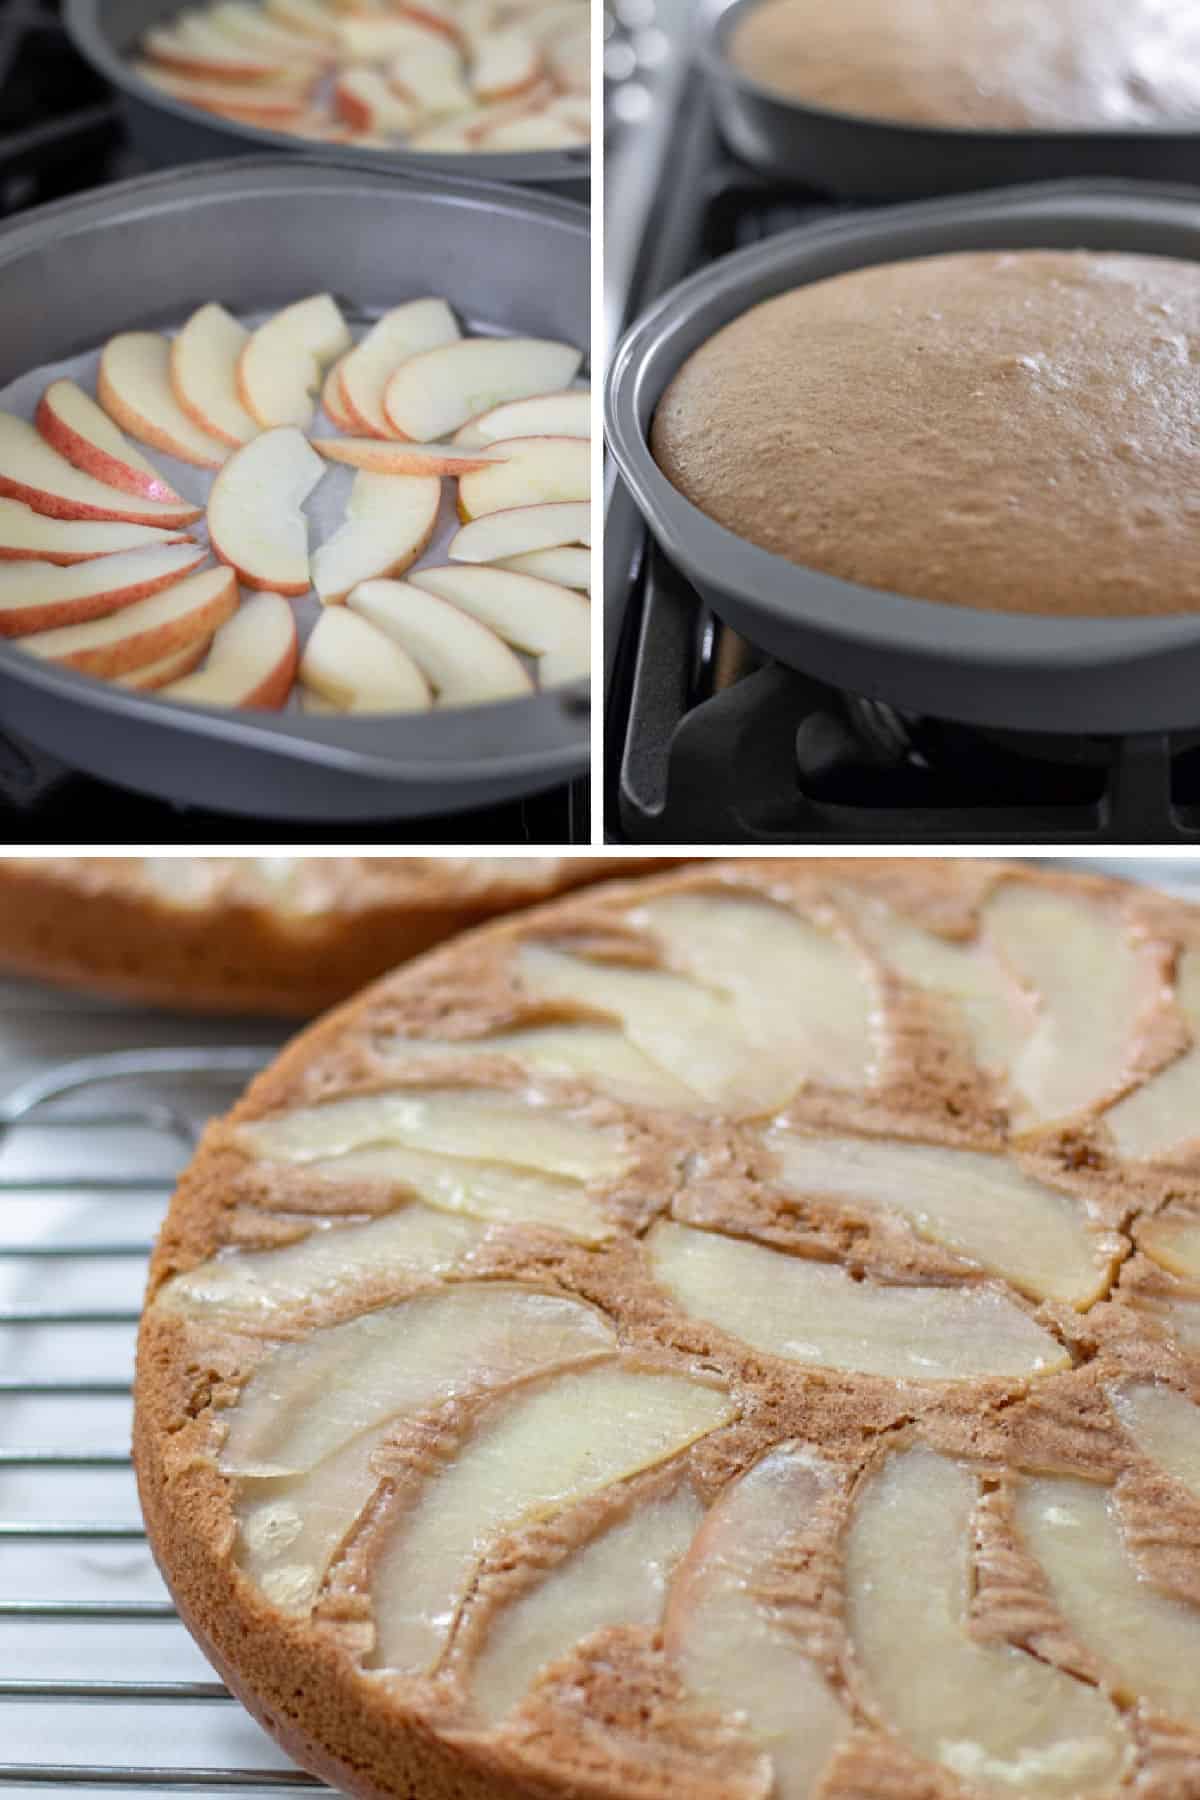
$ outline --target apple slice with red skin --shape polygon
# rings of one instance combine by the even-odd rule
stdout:
[[[23,502],[40,514],[60,519],[114,521],[167,528],[187,525],[202,517],[202,509],[184,502],[166,503],[126,494],[77,469],[51,447],[31,424],[15,415],[0,412],[0,494]]]
[[[241,352],[237,367],[238,395],[244,407],[263,429],[285,425],[307,428],[312,419],[314,398],[321,388],[324,368],[350,351],[354,343],[340,311],[330,294],[317,294],[286,307],[253,332]]]
[[[338,49],[342,61],[353,65],[386,63],[410,50],[442,41],[440,34],[412,17],[402,18],[373,13],[363,16],[347,16],[338,20]]]
[[[463,43],[463,32],[456,5],[450,0],[392,0],[391,10],[401,18],[410,18],[431,32],[441,35],[454,45]]]
[[[39,658],[108,679],[161,659],[213,633],[237,610],[238,586],[232,569],[208,568],[106,616],[16,639],[16,647]]]
[[[411,100],[400,95],[379,70],[367,67],[353,67],[342,71],[334,82],[333,101],[336,115],[357,131],[384,134],[400,134],[410,130],[420,115]]]
[[[590,543],[590,504],[585,501],[528,506],[487,514],[464,525],[451,541],[447,553],[451,560],[458,562],[489,563],[538,550]]]
[[[189,544],[136,550],[95,559],[68,567],[40,562],[10,563],[0,567],[0,637],[18,637],[102,617],[150,596],[187,576],[208,554],[202,546]]]
[[[346,360],[344,356],[331,366],[325,377],[321,395],[321,406],[326,414],[337,428],[346,433],[353,434],[358,428],[347,407],[341,387],[341,372]]]
[[[514,97],[527,91],[538,82],[543,72],[542,54],[537,44],[526,34],[517,29],[503,29],[481,36],[473,46],[473,58],[469,77],[472,89],[479,99],[486,102]]]
[[[266,52],[238,44],[207,23],[197,14],[183,16],[170,25],[152,27],[145,35],[142,48],[153,60],[185,73],[229,81],[236,80],[249,84],[274,79],[286,66],[286,59],[276,51]]]
[[[461,448],[448,444],[415,444],[398,440],[347,437],[338,439],[316,438],[311,440],[313,447],[323,458],[377,474],[417,476],[463,476],[484,469],[501,458],[502,452],[490,448],[478,449]]]
[[[212,641],[211,637],[204,636],[155,661],[112,678],[116,685],[142,691],[149,691],[163,687],[169,682],[188,674],[204,660]]]
[[[337,42],[336,15],[317,0],[265,0],[265,11],[267,16],[333,50]]]
[[[251,596],[217,631],[205,667],[162,688],[160,697],[208,706],[277,710],[285,704],[294,683],[299,657],[298,634],[292,608],[280,594],[264,591]]]
[[[325,473],[325,466],[299,430],[289,426],[266,431],[232,454],[212,486],[207,515],[210,540],[215,556],[234,567],[244,585],[285,595],[304,595],[311,586],[306,524],[302,506]]]
[[[355,479],[347,507],[346,520],[339,530],[313,553],[312,582],[323,604],[340,603],[361,580],[401,573],[413,564],[429,544],[436,526],[441,500],[441,484],[437,478],[372,474],[364,470]]]
[[[341,605],[324,609],[308,639],[300,664],[300,678],[305,687],[341,711],[360,713],[393,712],[426,712],[433,704],[428,682],[411,656],[369,622]]]
[[[274,54],[281,63],[310,62],[316,66],[333,58],[332,45],[323,51],[312,37],[292,30],[267,15],[263,9],[244,0],[216,0],[205,12],[206,22],[237,46],[260,52],[265,57]]]
[[[475,104],[473,95],[465,80],[462,57],[456,45],[448,39],[439,40],[430,37],[426,45],[405,50],[387,66],[387,79],[393,88],[415,105],[424,120],[456,115],[471,109]]]
[[[432,592],[399,581],[371,580],[360,583],[348,596],[347,607],[381,631],[413,659],[435,691],[438,709],[469,706],[528,696],[535,687],[525,667],[500,638],[470,614]]]
[[[480,565],[460,564],[419,570],[410,577],[410,583],[462,609],[510,645],[538,658],[538,682],[544,688],[587,677],[590,671],[591,608],[586,600],[574,590],[529,576]]]
[[[176,401],[185,414],[204,432],[235,449],[256,436],[260,427],[240,403],[236,382],[237,360],[251,333],[221,305],[209,302],[192,314],[171,343],[169,358],[169,378]]]
[[[460,476],[457,505],[460,517],[465,521],[499,511],[534,505],[589,500],[590,492],[591,445],[587,439],[571,438],[536,437],[503,441],[492,448],[501,459],[486,467]]]
[[[118,522],[64,519],[42,515],[22,502],[0,497],[0,561],[21,561],[36,560],[67,566],[123,551],[193,541],[183,532]]]
[[[302,118],[307,110],[312,83],[307,81],[302,85],[286,85],[282,83],[238,83],[188,76],[150,64],[135,64],[135,71],[145,80],[180,101],[220,115],[234,111],[252,121],[266,126],[289,125]]]
[[[341,392],[346,412],[352,421],[352,429],[385,439],[395,436],[383,408],[383,394],[392,373],[409,357],[460,339],[460,331],[453,313],[444,300],[431,297],[408,302],[385,313],[341,363]]]
[[[187,462],[204,468],[219,468],[227,455],[228,446],[199,427],[180,407],[172,388],[170,376],[171,344],[166,337],[150,332],[128,332],[110,339],[102,351],[97,381],[98,398],[105,411],[136,439]]]
[[[384,410],[395,433],[417,443],[439,442],[470,419],[505,401],[559,391],[574,379],[583,361],[582,352],[559,341],[523,338],[473,338],[436,348],[407,359],[390,378],[384,394]]]
[[[35,416],[37,428],[48,443],[78,469],[122,491],[174,505],[187,505],[186,501],[128,441],[94,400],[72,380],[60,379],[51,383],[42,394]]]
[[[482,446],[509,440],[541,436],[589,438],[591,427],[591,395],[589,389],[581,388],[505,403],[469,421],[455,433],[452,442],[464,446]]]

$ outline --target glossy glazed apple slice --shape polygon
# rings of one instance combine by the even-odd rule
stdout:
[[[461,334],[454,314],[443,299],[429,297],[408,302],[386,312],[342,362],[342,391],[346,408],[356,428],[382,439],[394,435],[383,409],[383,394],[390,376],[409,357],[458,340]]]
[[[236,449],[258,435],[259,427],[240,402],[235,375],[238,359],[251,333],[221,305],[209,302],[193,313],[171,343],[168,371],[174,395],[183,411],[205,432]]]
[[[1191,1039],[1187,1048],[1168,1065],[1110,1108],[1105,1117],[1121,1155],[1130,1159],[1152,1159],[1179,1153],[1200,1137],[1200,951],[1184,949],[1179,958],[1175,980],[1175,1001]]]
[[[540,550],[590,543],[591,517],[589,504],[576,502],[529,506],[486,515],[463,526],[451,541],[447,553],[454,562],[490,563]]]
[[[345,712],[423,712],[432,708],[432,695],[427,681],[414,660],[374,626],[342,605],[324,608],[305,646],[299,673],[305,686]]]
[[[411,655],[433,688],[438,707],[471,706],[530,695],[535,687],[524,666],[500,638],[467,612],[429,592],[400,582],[375,580],[359,583],[348,596],[347,605]]]
[[[384,476],[432,477],[459,476],[489,467],[503,456],[503,449],[460,448],[450,444],[422,444],[350,436],[343,438],[313,438],[313,448],[326,459]]]
[[[0,494],[22,502],[40,514],[61,519],[129,522],[166,528],[190,524],[202,516],[202,509],[186,503],[164,503],[126,494],[78,470],[47,444],[33,426],[12,414],[0,413]]]
[[[35,562],[9,563],[0,566],[0,637],[18,637],[100,618],[145,598],[178,581],[206,558],[204,547],[190,544],[139,549],[65,567]]]
[[[422,569],[412,575],[411,583],[461,608],[512,646],[538,658],[538,680],[544,689],[587,676],[590,669],[591,612],[587,602],[571,590],[513,572],[468,564]]]
[[[1186,1280],[1200,1283],[1200,1214],[1186,1206],[1168,1205],[1163,1212],[1138,1224],[1135,1235],[1139,1248],[1162,1267]]]
[[[287,601],[277,593],[265,592],[252,595],[216,633],[206,667],[163,688],[163,698],[208,706],[277,709],[285,704],[293,684],[298,663],[299,649],[295,617]]]
[[[534,1071],[572,1079],[585,1078],[590,1086],[637,1105],[662,1106],[689,1109],[695,1105],[696,1095],[634,1046],[621,1032],[610,1027],[575,1022],[503,1032],[472,1040],[390,1039],[380,1046],[382,1052],[402,1063],[442,1058],[452,1062],[468,1059],[501,1057]]]
[[[513,338],[478,338],[461,340],[409,358],[391,377],[384,392],[384,412],[397,435],[418,442],[440,441],[471,419],[503,402],[561,390],[576,377],[583,355],[572,346],[548,340]]]
[[[455,433],[454,443],[466,446],[481,446],[511,439],[522,439],[539,436],[588,438],[591,426],[591,395],[589,389],[571,389],[560,393],[504,403],[470,420]]]
[[[158,662],[203,638],[211,636],[234,612],[238,603],[237,583],[229,569],[206,569],[106,616],[17,639],[16,646],[27,653],[98,677],[112,678],[140,666]]]
[[[196,425],[180,407],[170,382],[170,343],[164,336],[149,332],[127,332],[110,339],[102,351],[97,381],[100,404],[132,436],[184,461],[204,468],[219,468],[227,455],[227,445]]]
[[[974,1585],[971,1546],[979,1483],[967,1469],[922,1447],[895,1455],[868,1482],[857,1503],[845,1547],[848,1618],[855,1653],[872,1697],[887,1721],[917,1753],[947,1767],[974,1789],[1066,1800],[1111,1794],[1133,1764],[1133,1748],[1119,1714],[1105,1695],[1013,1645],[980,1640],[971,1629],[970,1611]]]
[[[22,502],[0,497],[0,561],[39,560],[66,566],[118,552],[190,541],[184,532],[124,523],[54,518],[38,513]]]
[[[285,595],[303,595],[310,587],[307,526],[302,506],[325,472],[325,466],[298,429],[283,427],[262,433],[231,456],[214,483],[208,504],[208,526],[214,554],[234,567],[245,585]]]
[[[319,294],[289,305],[253,332],[240,353],[237,368],[238,393],[242,404],[263,429],[287,424],[306,429],[312,420],[314,396],[320,391],[323,369],[352,349],[352,339],[338,306],[328,294]]]
[[[587,501],[590,496],[591,445],[587,439],[573,438],[537,437],[502,441],[493,447],[500,459],[479,470],[462,474],[459,481],[458,498],[459,514],[465,521],[481,516],[535,505]]]
[[[441,500],[441,484],[436,478],[362,472],[356,476],[347,505],[345,524],[313,553],[312,583],[324,604],[341,602],[362,581],[399,574],[410,566],[426,548],[435,529]]]
[[[1200,1499],[1200,1407],[1181,1392],[1156,1382],[1131,1382],[1108,1388],[1108,1395],[1114,1410],[1137,1447],[1186,1488],[1196,1499]]]
[[[61,379],[51,383],[41,397],[35,417],[36,426],[47,442],[77,468],[112,487],[176,506],[186,506],[186,501],[125,438],[102,409],[73,381]]]

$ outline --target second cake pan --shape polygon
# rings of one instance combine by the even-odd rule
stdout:
[[[1196,130],[1137,128],[1118,130],[993,130],[926,126],[840,112],[796,100],[767,88],[739,69],[728,56],[729,35],[740,17],[762,0],[718,0],[705,11],[698,52],[711,83],[715,109],[723,137],[740,158],[774,177],[852,200],[903,200],[1040,180],[1100,177],[1162,181],[1200,181],[1200,121]]]
[[[648,444],[651,421],[661,395],[686,358],[726,324],[760,302],[806,283],[868,265],[958,251],[1038,248],[1110,250],[1200,260],[1200,195],[1186,188],[1114,183],[1051,184],[840,217],[779,236],[713,263],[663,296],[627,333],[610,366],[606,412],[609,440],[616,462],[654,536],[717,614],[755,646],[809,675],[914,712],[998,728],[1060,732],[1132,733],[1183,730],[1200,725],[1200,614],[1169,617],[1053,618],[961,608],[870,589],[792,563],[734,535],[687,501],[659,469]],[[1020,521],[1013,539],[1014,582],[1020,582]],[[1200,606],[1200,556],[1195,589]]]

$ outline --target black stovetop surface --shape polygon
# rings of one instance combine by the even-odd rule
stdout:
[[[587,843],[590,837],[589,783],[584,778],[527,799],[441,817],[348,824],[262,820],[175,806],[75,772],[8,733],[0,710],[0,843],[158,844],[296,842],[458,843],[532,845]],[[146,172],[146,166],[127,144],[117,105],[106,87],[71,46],[54,0],[4,0],[0,7],[0,220],[97,186]]]
[[[725,627],[660,551],[618,478],[611,492],[606,526],[605,629],[611,634],[606,705],[606,821],[612,841],[665,844],[1009,844],[1200,843],[1200,730],[1186,741],[1155,734],[1118,739],[1053,738],[977,731],[945,721],[909,718],[764,659]],[[676,91],[671,128],[661,136],[670,168],[650,209],[624,299],[623,327],[688,274],[721,256],[846,209],[810,189],[784,190],[733,159],[719,139],[703,75],[694,69]]]

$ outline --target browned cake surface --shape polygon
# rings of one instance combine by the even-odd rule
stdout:
[[[191,1010],[311,1017],[390,969],[471,925],[623,871],[621,858],[493,857],[465,858],[312,857],[0,858],[0,968],[76,987]]]
[[[873,267],[800,288],[755,307],[725,327],[687,360],[657,405],[652,450],[663,471],[684,496],[719,523],[766,550],[830,575],[917,598],[1001,611],[1094,616],[1178,613],[1200,607],[1192,547],[1198,514],[1193,470],[1200,412],[1195,360],[1200,339],[1200,266],[1179,261],[1108,254],[1029,252],[962,254]]]
[[[135,1459],[151,1540],[183,1615],[237,1691],[297,1757],[350,1793],[422,1800],[805,1800],[959,1800],[989,1794],[1182,1800],[1200,1790],[1200,911],[1121,884],[979,863],[817,861],[714,864],[596,891],[477,932],[399,972],[300,1037],[205,1139],[174,1200],[153,1261],[137,1366]]]
[[[1200,15],[1191,0],[848,0],[834,7],[820,0],[766,0],[740,19],[731,40],[731,59],[764,85],[792,98],[841,112],[925,125],[984,128],[1107,129],[1194,123],[1200,113]]]

